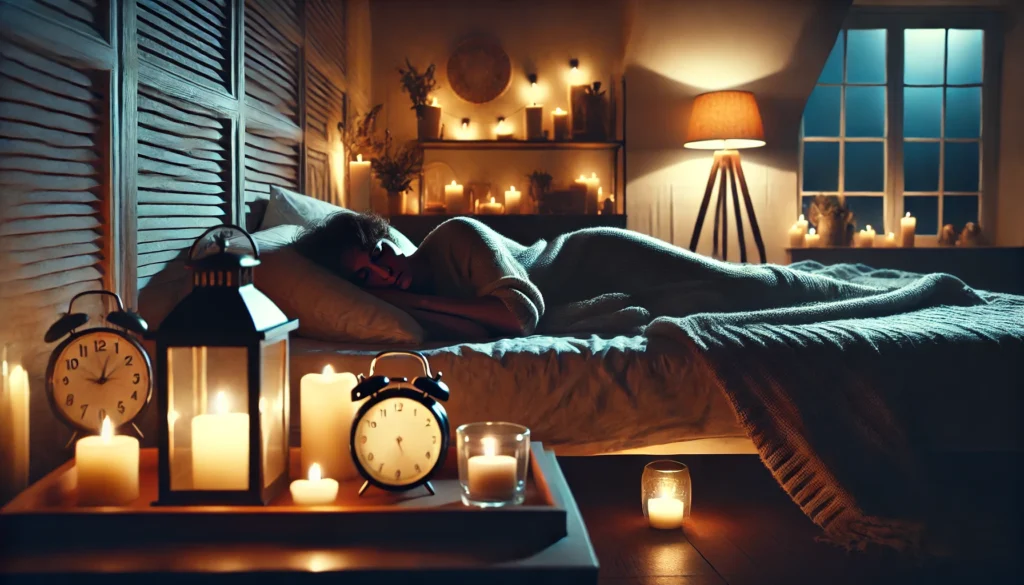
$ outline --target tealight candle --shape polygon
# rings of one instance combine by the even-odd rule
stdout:
[[[900,226],[901,228],[901,238],[900,238],[902,247],[913,248],[915,244],[916,218],[912,216],[910,212],[907,212],[905,216],[901,220]]]
[[[552,123],[554,140],[570,140],[570,135],[568,113],[559,107],[557,107],[552,113]]]
[[[248,488],[249,478],[249,430],[250,416],[245,413],[230,413],[226,394],[222,391],[217,393],[215,400],[215,413],[197,415],[192,420],[192,455],[193,487],[197,490],[244,490]]]
[[[339,485],[336,480],[322,477],[322,471],[319,464],[314,463],[309,467],[308,478],[295,480],[290,484],[290,491],[293,501],[296,505],[303,506],[326,505],[334,502],[338,493]]]
[[[807,234],[805,235],[804,244],[805,247],[810,248],[818,247],[820,243],[820,234],[817,234],[815,228],[810,228]]]
[[[458,214],[463,212],[464,202],[464,186],[459,184],[453,179],[450,185],[444,185],[445,203],[448,213],[453,215]]]
[[[668,494],[657,497],[648,499],[647,506],[649,524],[652,528],[665,530],[682,528],[684,514],[684,505],[682,501]]]
[[[77,442],[75,448],[75,465],[77,473],[78,504],[83,506],[122,505],[132,502],[139,497],[139,443],[136,438],[122,435],[114,435],[112,424],[109,417],[105,417],[101,426],[100,436],[86,437]]]
[[[327,364],[321,373],[308,373],[301,378],[300,387],[301,466],[308,469],[316,462],[326,477],[337,479],[355,478],[358,474],[349,451],[349,437],[356,405],[351,401],[351,392],[358,382],[352,373],[337,373]]]
[[[477,207],[477,213],[485,215],[495,215],[504,213],[504,205],[496,202],[494,197],[492,195],[489,202],[479,203]]]
[[[480,440],[483,447],[484,454],[471,457],[467,459],[468,473],[467,483],[470,497],[476,500],[510,500],[514,497],[517,486],[517,460],[514,456],[496,454],[497,439],[493,437],[486,437]]]
[[[894,232],[889,232],[886,236],[882,241],[882,247],[887,248],[895,248],[897,243]]]
[[[525,107],[525,118],[526,136],[528,140],[536,140],[543,139],[543,106],[535,104]]]
[[[510,190],[505,192],[505,209],[508,214],[518,214],[520,210],[521,192],[516,190],[515,186],[510,186]]]

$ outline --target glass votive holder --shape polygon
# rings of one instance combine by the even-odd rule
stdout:
[[[691,479],[688,467],[680,462],[668,460],[658,460],[645,465],[641,482],[641,492],[643,512],[651,527],[657,529],[681,529],[684,518],[690,516],[692,492]]]
[[[462,502],[467,506],[496,507],[522,504],[525,498],[526,482],[529,464],[530,432],[527,427],[507,422],[483,422],[466,424],[457,428],[457,453]]]

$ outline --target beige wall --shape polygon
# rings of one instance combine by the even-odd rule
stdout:
[[[1024,246],[1024,7],[1019,3],[1006,20],[1005,39],[1005,52],[1003,58],[1000,146],[996,236],[998,245]]]

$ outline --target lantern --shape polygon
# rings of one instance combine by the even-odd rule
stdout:
[[[156,342],[157,393],[160,411],[158,505],[212,504],[267,505],[288,483],[289,443],[289,333],[298,327],[298,320],[289,320],[280,309],[253,285],[253,270],[259,263],[257,246],[245,231],[235,226],[216,226],[199,237],[189,251],[188,265],[192,270],[192,290],[165,318],[158,331],[148,337]]]

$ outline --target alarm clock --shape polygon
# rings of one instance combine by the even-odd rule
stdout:
[[[427,359],[421,353],[412,351],[384,351],[373,358],[368,376],[358,375],[358,382],[351,395],[353,402],[366,399],[355,415],[350,436],[350,450],[356,468],[366,480],[358,492],[361,496],[370,485],[389,491],[406,491],[422,485],[433,495],[435,490],[428,480],[443,466],[447,452],[450,430],[448,416],[440,402],[447,401],[450,393],[439,372],[432,376]],[[392,356],[405,356],[417,358],[423,366],[424,375],[411,380],[375,375],[377,361]]]
[[[138,315],[125,309],[119,296],[109,291],[86,291],[73,297],[69,303],[68,312],[49,328],[44,337],[45,342],[52,343],[68,335],[52,352],[46,372],[46,391],[50,405],[58,418],[74,430],[76,436],[79,432],[94,433],[99,431],[105,418],[109,417],[114,429],[130,424],[141,438],[141,433],[134,423],[152,397],[152,370],[148,354],[130,333],[143,334],[147,329],[147,323]],[[110,296],[116,301],[117,309],[106,315],[106,323],[113,326],[81,329],[89,320],[87,313],[76,313],[71,310],[77,300],[88,295]]]

